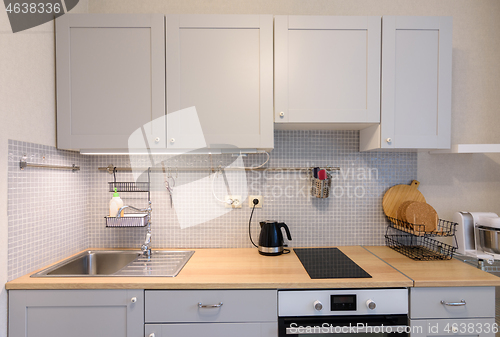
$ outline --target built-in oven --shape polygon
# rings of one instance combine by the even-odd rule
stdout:
[[[408,289],[337,289],[335,290],[282,290],[278,292],[278,323],[279,337],[299,336],[303,337],[308,336],[355,336],[359,337],[365,335],[380,337],[384,336],[409,337],[408,304]]]

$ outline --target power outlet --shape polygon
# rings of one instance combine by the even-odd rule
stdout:
[[[241,196],[237,195],[226,195],[225,200],[225,207],[228,208],[242,208],[242,205]]]
[[[259,203],[254,207],[257,208],[262,208],[263,204],[263,197],[260,195],[250,195],[248,198],[248,203],[250,208],[253,208],[254,205],[253,202],[254,199],[258,199],[259,201]]]

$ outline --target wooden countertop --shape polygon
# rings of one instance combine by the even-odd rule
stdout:
[[[412,279],[415,287],[449,287],[472,286],[500,286],[500,277],[485,272],[472,266],[455,259],[440,261],[415,261],[385,246],[366,246],[365,248],[392,266],[403,274]]]
[[[6,289],[10,290],[15,289],[247,289],[340,288],[371,288],[394,287],[411,287],[414,282],[384,262],[361,246],[337,247],[362,268],[372,276],[372,278],[322,279],[311,279],[294,252],[278,256],[261,256],[255,248],[241,249],[196,249],[194,254],[186,265],[176,277],[101,277],[29,278],[30,274],[21,277],[6,284]]]
[[[186,265],[176,277],[92,277],[30,278],[31,273],[7,283],[5,288],[9,290],[18,289],[293,289],[362,288],[411,287],[478,286],[500,286],[500,278],[482,271],[457,260],[439,261],[414,261],[384,246],[343,246],[338,248],[362,268],[372,276],[372,278],[320,279],[311,279],[308,275],[294,252],[278,256],[261,256],[255,248],[241,249],[196,249],[194,254]]]

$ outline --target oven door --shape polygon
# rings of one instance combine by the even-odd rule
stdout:
[[[366,336],[377,337],[409,337],[408,315],[357,315],[353,316],[326,316],[278,317],[279,337],[291,336],[295,337],[316,336],[314,337],[326,336],[349,337],[347,336],[358,337]]]

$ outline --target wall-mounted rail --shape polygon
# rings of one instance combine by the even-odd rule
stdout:
[[[257,171],[280,171],[284,172],[289,171],[310,171],[314,169],[311,167],[271,167],[267,168],[263,167],[257,168],[247,167],[243,168],[221,167],[171,167],[169,168],[178,171],[203,171],[210,170],[214,172],[221,170],[236,170]],[[145,171],[149,168],[114,167],[113,165],[106,167],[98,167],[98,171],[106,171],[112,174],[113,170],[118,171],[130,171],[134,170],[141,171]],[[327,171],[338,171],[341,169],[338,167],[331,167],[327,166],[325,167],[320,167],[320,169],[324,169]],[[151,171],[160,171],[165,170],[162,168],[151,168]]]
[[[29,163],[25,161],[21,160],[19,165],[21,170],[23,170],[27,167],[42,168],[54,169],[65,170],[79,171],[80,167],[74,164],[71,166],[50,165],[45,164],[41,164]]]

